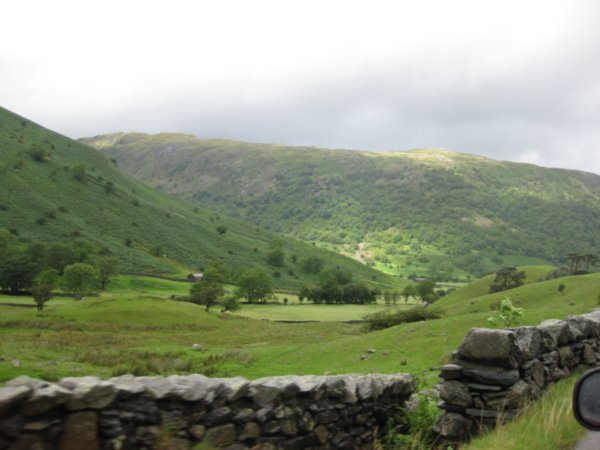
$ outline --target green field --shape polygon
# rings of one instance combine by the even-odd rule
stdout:
[[[534,324],[548,318],[559,318],[591,310],[598,305],[600,290],[600,273],[529,284],[505,293],[461,298],[461,290],[432,306],[445,312],[445,316],[437,320],[405,324],[372,333],[363,333],[359,324],[340,323],[339,320],[357,320],[364,313],[384,306],[289,304],[244,305],[240,314],[220,313],[217,306],[207,314],[203,307],[168,299],[170,295],[186,293],[187,284],[153,279],[119,276],[108,291],[81,301],[63,298],[53,299],[41,314],[33,308],[0,305],[0,355],[6,356],[0,363],[0,379],[4,380],[23,374],[53,379],[68,375],[89,374],[108,376],[118,373],[157,374],[198,372],[218,376],[240,375],[255,378],[269,375],[334,373],[409,372],[424,376],[432,383],[437,375],[429,370],[444,362],[472,326],[488,327],[487,320],[499,300],[507,294],[525,310],[522,324]],[[28,302],[27,298],[2,296],[0,302]],[[273,320],[322,320],[308,323],[278,323]],[[205,347],[206,352],[194,352],[191,347],[195,342]],[[567,286],[563,294],[557,292],[560,282]],[[11,366],[12,359],[20,360],[20,367]],[[268,321],[243,318],[243,314]],[[473,286],[466,286],[464,292],[472,292]]]
[[[242,309],[239,313],[240,316],[256,319],[262,319],[282,321],[353,321],[362,319],[363,316],[385,309],[387,306],[383,304],[361,305],[326,305],[328,304],[315,305],[310,303],[304,304],[293,303],[288,305],[278,304],[256,305],[243,305]],[[414,306],[413,302],[408,305],[400,304],[391,307],[392,310],[409,308]]]

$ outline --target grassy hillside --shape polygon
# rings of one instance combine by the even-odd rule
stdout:
[[[577,171],[541,168],[533,165],[496,161],[475,156],[440,150],[381,153],[335,150],[202,139],[187,135],[165,134],[119,133],[82,140],[116,159],[120,167],[137,178],[162,190],[244,219],[268,229],[284,233],[353,256],[389,273],[425,275],[433,271],[447,280],[470,274],[480,276],[494,271],[501,265],[531,265],[564,262],[568,252],[599,253],[600,243],[596,230],[600,228],[600,176]]]
[[[325,260],[327,266],[338,266],[354,273],[356,277],[377,284],[395,283],[393,279],[348,258],[289,239],[194,205],[148,187],[119,171],[108,157],[94,149],[48,130],[8,111],[0,108],[0,227],[8,228],[26,242],[68,242],[75,237],[82,237],[107,248],[119,258],[121,270],[139,273],[183,275],[200,269],[211,260],[221,259],[235,271],[244,267],[259,267],[271,273],[280,272],[274,280],[278,288],[293,289],[312,278],[300,270],[298,263],[312,254]],[[274,268],[265,261],[272,247],[281,245],[286,257],[284,267]],[[219,226],[224,227],[225,233],[217,232]],[[296,264],[292,260],[292,255],[296,255]]]

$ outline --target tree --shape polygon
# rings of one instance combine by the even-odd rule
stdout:
[[[304,300],[310,297],[310,288],[305,285],[302,285],[298,294],[298,299],[301,304],[302,304]]]
[[[75,294],[77,299],[81,299],[86,292],[93,287],[97,280],[97,272],[91,265],[84,263],[75,263],[65,267],[63,276],[62,278],[64,287]]]
[[[32,289],[32,296],[37,306],[37,311],[42,311],[45,305],[53,296],[53,291],[56,287],[58,280],[58,272],[54,269],[46,269],[38,274],[34,281],[34,285]]]
[[[435,282],[431,280],[424,280],[419,283],[416,288],[418,295],[422,302],[427,301],[431,302],[436,300],[434,290],[435,286]]]
[[[402,292],[402,297],[403,295],[405,303],[406,305],[411,297],[416,297],[418,294],[416,287],[414,284],[410,284],[406,286],[405,286]]]
[[[118,273],[118,259],[114,257],[107,256],[98,259],[96,263],[97,270],[98,274],[98,279],[100,283],[100,288],[104,291],[111,276]]]
[[[238,290],[237,288],[238,297],[247,299],[250,304],[258,301],[264,302],[267,297],[272,294],[272,280],[265,272],[257,268],[251,268],[242,273],[238,280]]]
[[[559,293],[563,294],[565,289],[566,289],[566,288],[565,284],[562,283],[558,285],[558,289],[557,287]]]
[[[489,292],[491,293],[498,292],[514,288],[520,286],[524,284],[525,275],[525,271],[517,271],[517,267],[511,267],[505,266],[500,269],[496,272],[496,276],[490,288]]]
[[[224,288],[219,282],[199,280],[192,285],[190,289],[190,301],[196,304],[205,305],[205,309],[208,313],[211,307],[218,303],[220,299],[224,294]]]
[[[220,225],[216,227],[216,232],[217,230],[218,234],[222,236],[222,235],[226,234],[227,230],[225,226],[221,225]]]
[[[305,272],[311,274],[315,274],[315,275],[320,273],[323,267],[324,263],[323,259],[317,256],[309,256],[304,259],[301,263],[301,269]]]
[[[203,271],[203,281],[212,281],[220,283],[224,283],[229,276],[229,269],[223,261],[219,260],[214,260],[209,262],[206,266]]]
[[[228,311],[233,312],[235,312],[241,309],[241,306],[237,300],[238,299],[234,296],[226,296],[221,303],[221,306],[224,308],[220,311],[223,313]]]
[[[45,267],[56,269],[59,274],[62,274],[66,266],[74,263],[79,262],[80,256],[72,246],[64,244],[53,244],[46,250]]]
[[[282,267],[284,263],[284,258],[285,256],[283,250],[280,248],[275,248],[268,253],[267,258],[267,263],[273,266],[278,267]]]
[[[343,291],[344,302],[348,304],[368,304],[376,302],[376,296],[375,292],[370,289],[363,283],[352,283],[344,286]]]
[[[33,281],[37,271],[36,265],[31,260],[25,253],[20,252],[0,260],[0,287],[9,291],[14,294],[32,287]]]

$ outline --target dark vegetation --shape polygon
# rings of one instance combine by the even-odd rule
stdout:
[[[363,318],[365,322],[363,329],[370,332],[392,327],[404,323],[416,322],[441,318],[443,314],[442,310],[432,310],[424,306],[419,306],[407,310],[391,311],[387,309],[368,315]]]
[[[0,228],[0,290],[13,295],[32,295],[40,311],[53,296],[58,287],[79,299],[88,293],[98,289],[106,289],[110,276],[116,274],[118,269],[118,261],[109,254],[109,250],[98,246],[91,242],[81,238],[75,238],[68,244],[62,244],[24,243],[6,229]]]
[[[135,177],[163,190],[249,221],[267,229],[292,235],[303,240],[361,258],[366,263],[388,272],[404,275],[415,274],[448,281],[495,272],[498,267],[528,264],[567,264],[566,254],[575,250],[595,255],[600,251],[596,230],[600,228],[600,176],[582,172],[543,168],[530,165],[495,161],[459,153],[423,150],[388,154],[286,147],[218,140],[203,140],[188,136],[168,134],[150,135],[135,133],[103,136],[85,140],[119,161],[119,165]],[[577,268],[584,268],[586,263],[580,260]]]

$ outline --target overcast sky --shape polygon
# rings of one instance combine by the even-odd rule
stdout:
[[[23,0],[2,2],[0,34],[0,105],[73,138],[118,131],[178,132],[251,141],[370,150],[399,150],[424,147],[440,147],[492,157],[555,167],[575,168],[600,174],[600,2],[593,0],[495,1],[437,0],[355,1],[171,0],[167,1]]]

